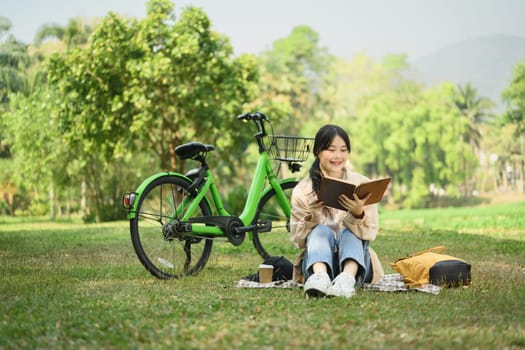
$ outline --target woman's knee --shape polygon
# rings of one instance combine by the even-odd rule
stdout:
[[[310,233],[308,238],[313,237],[330,240],[334,238],[334,233],[330,227],[324,224],[318,224]]]
[[[310,233],[307,238],[307,247],[315,247],[324,246],[335,247],[335,242],[334,233],[328,226],[324,225],[317,225]]]
[[[338,233],[338,242],[337,242],[339,247],[348,247],[348,248],[352,247],[356,249],[362,248],[363,244],[364,241],[363,241],[355,235],[349,230],[345,229]]]

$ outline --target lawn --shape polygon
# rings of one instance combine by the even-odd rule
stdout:
[[[259,349],[352,349],[402,349],[411,348],[454,349],[525,349],[525,202],[480,207],[381,212],[381,231],[373,246],[378,253],[387,273],[393,273],[388,264],[406,254],[437,245],[447,246],[447,253],[471,262],[473,282],[469,287],[444,289],[437,296],[414,291],[406,293],[360,291],[351,299],[305,299],[300,289],[246,289],[234,287],[237,280],[254,272],[261,261],[249,241],[237,248],[221,241],[215,244],[208,264],[198,275],[177,280],[163,281],[154,278],[140,265],[131,245],[127,222],[85,225],[75,221],[50,223],[45,220],[16,218],[0,218],[0,260],[2,271],[0,278],[0,349]]]

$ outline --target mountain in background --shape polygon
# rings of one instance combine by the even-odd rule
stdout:
[[[501,96],[504,89],[510,84],[515,65],[525,58],[525,38],[499,34],[466,40],[446,46],[432,54],[416,60],[410,63],[410,70],[405,77],[424,83],[427,86],[433,86],[446,81],[451,81],[457,84],[464,85],[469,82],[477,89],[479,96],[489,98],[501,107],[502,103]]]

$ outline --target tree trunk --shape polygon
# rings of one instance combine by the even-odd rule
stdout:
[[[507,166],[507,162],[505,162],[503,168],[502,177],[502,181],[503,191],[506,192],[508,191],[508,177]]]
[[[54,220],[55,218],[55,201],[54,184],[52,180],[49,187],[49,216],[50,220]]]
[[[56,192],[55,198],[56,212],[56,216],[61,217],[63,216],[63,213],[61,203],[61,199],[58,192],[57,194]]]
[[[499,172],[497,168],[495,168],[494,171],[493,182],[494,190],[496,193],[499,192],[499,183],[498,185]]]
[[[518,162],[518,170],[517,168],[518,174],[518,181],[516,185],[517,185],[518,189],[518,193],[523,193],[525,181],[525,176],[523,173],[525,161],[523,159],[519,161]]]
[[[86,180],[85,176],[82,177],[81,186],[81,192],[80,209],[81,217],[85,217],[86,213],[87,195],[87,187]]]
[[[71,200],[69,195],[66,197],[68,197],[66,201],[66,215],[68,219],[70,218],[71,210],[71,206],[70,204]]]
[[[488,175],[489,169],[486,167],[485,167],[482,172],[482,177],[480,183],[480,192],[481,194],[485,194],[486,192],[486,186]]]

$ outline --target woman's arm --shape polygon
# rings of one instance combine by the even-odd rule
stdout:
[[[353,198],[354,201],[348,206],[349,211],[356,211],[359,213],[363,212],[363,216],[356,215],[355,216],[349,213],[343,218],[343,225],[351,231],[362,240],[368,240],[370,241],[375,239],[377,235],[379,226],[378,221],[378,208],[377,204],[364,206],[365,199],[360,202],[358,198]],[[369,178],[363,175],[348,170],[346,173],[345,179],[351,183],[358,184],[369,180]],[[344,202],[348,205],[348,198],[344,198]],[[361,208],[355,208],[356,205]]]
[[[343,220],[343,225],[356,235],[358,237],[363,240],[368,240],[370,241],[375,239],[377,235],[379,227],[378,222],[378,212],[377,205],[373,204],[364,207],[364,216],[361,218],[355,218],[350,212],[345,216]]]
[[[320,213],[322,205],[322,202],[316,201],[312,198],[304,193],[302,189],[303,186],[298,185],[293,192],[291,202],[292,206],[292,210],[290,222],[291,241],[299,248],[305,248],[306,238],[311,231],[320,221]]]

